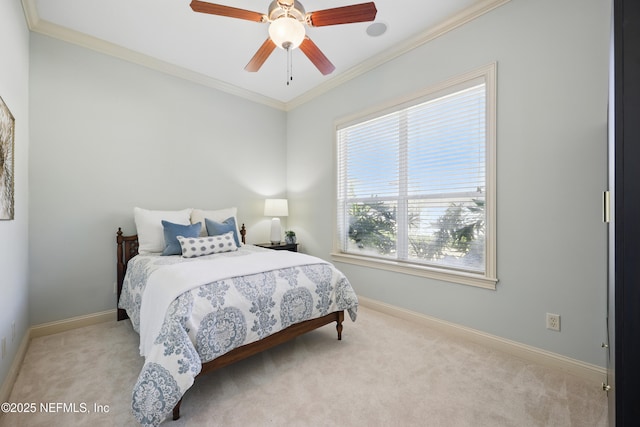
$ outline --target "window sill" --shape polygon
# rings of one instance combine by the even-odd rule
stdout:
[[[373,268],[439,280],[488,289],[495,290],[498,278],[488,278],[481,275],[464,272],[456,272],[430,267],[390,260],[372,258],[342,253],[331,253],[331,258],[333,261]]]

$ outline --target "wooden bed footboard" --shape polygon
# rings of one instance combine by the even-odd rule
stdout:
[[[342,340],[342,335],[344,316],[344,311],[337,311],[321,317],[292,325],[263,339],[237,348],[209,362],[203,363],[201,371],[196,378],[254,355],[288,341],[296,337],[336,321],[337,339]],[[126,271],[128,261],[138,254],[138,235],[124,236],[120,227],[117,232],[117,301],[119,301]],[[180,416],[180,409],[182,398],[173,408],[173,419],[177,420]],[[128,319],[126,310],[118,308],[117,313],[117,321]],[[241,229],[242,242],[246,244],[246,230],[243,223]]]
[[[337,311],[316,319],[312,319],[296,324],[292,325],[287,328],[255,342],[241,346],[209,362],[203,363],[201,371],[196,377],[196,379],[203,375],[237,362],[291,340],[299,336],[335,321],[338,338],[341,341],[344,316],[344,311]],[[173,420],[179,420],[182,398],[176,405],[173,410]]]

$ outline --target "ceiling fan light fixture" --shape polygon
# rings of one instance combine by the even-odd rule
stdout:
[[[303,53],[324,76],[334,72],[335,67],[318,47],[305,33],[304,24],[313,27],[320,27],[354,23],[371,22],[375,20],[377,13],[376,4],[372,1],[364,3],[319,10],[307,14],[302,4],[297,0],[272,0],[269,6],[267,15],[248,10],[197,0],[191,0],[191,9],[196,12],[228,17],[263,23],[269,23],[269,37],[264,42],[245,67],[245,71],[254,72],[258,71],[277,46],[287,52],[289,78],[291,74],[291,66],[292,50],[299,47]],[[382,24],[369,29],[371,35],[380,35],[386,27]]]
[[[276,46],[286,50],[290,49],[294,49],[300,46],[305,37],[305,30],[303,24],[295,18],[287,16],[284,16],[273,21],[269,27],[269,36]]]

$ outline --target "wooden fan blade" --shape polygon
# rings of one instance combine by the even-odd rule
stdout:
[[[245,67],[245,70],[251,72],[257,72],[261,67],[276,47],[275,43],[268,37],[261,46],[256,53]]]
[[[300,50],[304,53],[323,75],[327,75],[331,73],[335,70],[335,67],[329,60],[321,51],[313,41],[306,36],[300,46]]]
[[[246,10],[223,5],[209,3],[196,0],[192,0],[190,5],[193,11],[198,12],[247,20],[257,22],[263,22],[263,14],[256,12]]]
[[[342,24],[362,22],[372,21],[375,19],[377,12],[374,2],[368,2],[370,3],[365,3],[329,9],[312,12],[309,15],[310,25],[316,27]]]

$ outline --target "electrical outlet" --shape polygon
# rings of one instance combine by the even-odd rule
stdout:
[[[6,354],[6,339],[7,338],[3,337],[1,343],[1,359],[4,359]]]
[[[560,331],[560,315],[556,314],[548,313],[546,315],[546,328],[550,330],[559,331]]]

